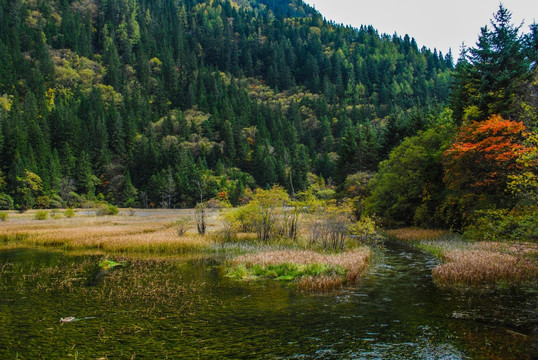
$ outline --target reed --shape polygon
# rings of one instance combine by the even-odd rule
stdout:
[[[465,240],[461,236],[441,230],[435,230],[408,228],[392,230],[386,232],[399,240],[412,243],[416,247],[432,254],[441,260],[442,264],[432,270],[432,275],[436,284],[442,287],[458,286],[475,287],[509,287],[525,285],[536,286],[538,277],[538,244],[519,242],[504,243],[487,241],[473,242]]]
[[[528,283],[535,283],[538,278],[538,263],[523,257],[519,257],[512,254],[497,251],[473,249],[474,250],[453,250],[444,253],[445,263],[438,266],[432,271],[434,281],[441,286],[457,285],[474,286],[511,286]]]
[[[407,228],[403,228],[399,229],[387,230],[386,233],[388,235],[402,241],[415,241],[430,240],[437,239],[449,233],[447,230],[433,229]]]
[[[304,276],[299,278],[294,281],[294,286],[299,289],[310,292],[325,292],[340,288],[344,285],[344,280],[342,277],[333,275],[321,275],[319,276]]]
[[[368,266],[371,255],[369,248],[361,247],[342,253],[321,253],[310,250],[298,250],[294,249],[282,250],[271,250],[239,256],[232,260],[228,272],[230,276],[246,279],[253,278],[274,278],[279,280],[292,281],[293,286],[302,290],[315,291],[325,291],[341,287],[345,284],[349,285],[356,284]]]

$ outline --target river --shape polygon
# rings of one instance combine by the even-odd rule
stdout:
[[[104,256],[97,254],[74,254],[38,249],[13,249],[0,251],[0,359],[7,359],[255,359],[532,359],[538,357],[537,340],[538,313],[535,294],[516,290],[479,291],[441,290],[432,283],[431,270],[438,261],[429,255],[399,243],[387,242],[384,250],[377,255],[373,265],[359,285],[324,294],[302,293],[274,281],[239,282],[225,277],[217,257],[143,259],[124,258],[125,265],[105,272],[97,266]]]

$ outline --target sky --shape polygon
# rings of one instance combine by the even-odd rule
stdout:
[[[371,25],[381,33],[392,35],[396,32],[401,38],[406,34],[415,39],[419,47],[425,46],[433,50],[435,48],[445,54],[452,48],[453,58],[457,60],[463,41],[467,47],[474,47],[482,27],[490,24],[490,20],[499,8],[500,0],[349,0],[302,0],[308,4],[313,6],[328,20],[359,28],[362,25]],[[503,5],[512,13],[512,23],[519,25],[524,19],[524,24],[519,33],[529,33],[529,25],[538,20],[538,0],[502,0]]]

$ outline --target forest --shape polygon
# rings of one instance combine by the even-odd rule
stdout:
[[[461,49],[458,59],[418,45],[410,36],[380,34],[372,26],[353,28],[326,21],[319,12],[298,0],[281,1],[121,0],[0,0],[0,208],[17,210],[96,206],[99,202],[134,208],[189,208],[213,198],[236,206],[248,203],[255,189],[281,186],[292,198],[306,190],[323,199],[351,199],[356,217],[371,216],[386,227],[419,226],[452,229],[491,238],[537,238],[538,156],[538,25],[525,28],[512,24],[510,11],[501,5],[489,24],[483,28],[475,46]]]

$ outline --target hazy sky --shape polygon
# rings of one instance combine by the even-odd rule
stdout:
[[[355,0],[302,0],[308,4],[313,6],[326,18],[335,22],[356,27],[363,25],[371,25],[378,30],[380,34],[386,33],[391,35],[395,32],[402,37],[406,34],[415,38],[419,47],[425,46],[431,49],[436,48],[446,54],[451,47],[454,59],[458,58],[462,41],[469,47],[474,47],[482,26],[489,25],[489,21],[497,10],[500,4],[499,0]],[[529,32],[528,26],[534,22],[538,22],[538,0],[502,0],[503,5],[512,13],[512,22],[519,25],[524,19],[524,24],[520,31],[525,33]]]

